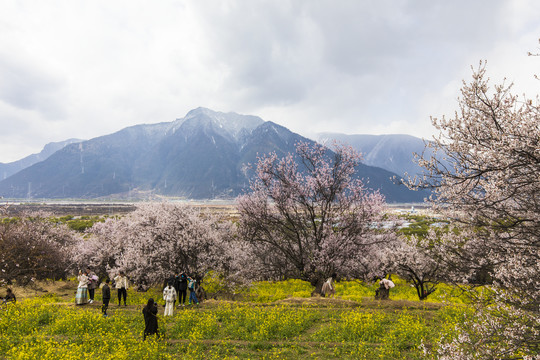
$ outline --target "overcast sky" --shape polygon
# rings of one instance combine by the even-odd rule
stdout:
[[[488,60],[488,73],[494,81],[505,76],[516,84],[516,91],[535,97],[540,83],[532,78],[540,67],[540,58],[527,56],[528,51],[539,51],[540,23],[540,1],[536,0],[409,0],[283,0],[161,1],[75,0],[19,1],[1,0],[0,5],[0,162],[10,162],[40,151],[46,143],[74,138],[86,139],[111,133],[130,125],[173,121],[199,105],[218,111],[256,115],[284,126],[305,136],[326,131],[371,134],[404,133],[426,138],[434,133],[429,116],[452,115],[463,79],[470,79],[471,68],[481,60]]]

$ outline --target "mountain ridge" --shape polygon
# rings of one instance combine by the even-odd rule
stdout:
[[[119,196],[126,193],[139,193],[195,199],[233,198],[247,188],[252,171],[246,164],[256,164],[258,156],[274,151],[279,156],[294,152],[297,141],[314,142],[293,132],[285,127],[270,121],[265,121],[257,116],[218,112],[204,108],[197,108],[187,113],[185,117],[169,122],[135,125],[110,134],[66,146],[53,154],[43,161],[32,165],[5,179],[0,182],[0,195],[9,198],[82,198],[90,199]],[[358,168],[360,177],[369,179],[368,186],[381,190],[389,202],[422,202],[423,196],[393,183],[390,179],[394,174],[384,169],[363,164]]]
[[[422,176],[425,170],[414,161],[414,154],[422,154],[426,149],[426,156],[430,156],[433,153],[425,147],[425,141],[412,135],[400,134],[371,135],[363,134],[353,134],[331,133],[318,133],[317,140],[323,143],[334,140],[350,145],[363,156],[363,162],[367,165],[380,167],[397,174],[401,178],[408,176]]]
[[[73,143],[78,143],[84,140],[72,138],[67,140],[56,142],[51,142],[45,145],[42,150],[38,153],[32,154],[18,160],[12,162],[6,163],[0,163],[0,180],[5,179],[14,174],[34,164],[44,160],[57,151],[66,146]]]

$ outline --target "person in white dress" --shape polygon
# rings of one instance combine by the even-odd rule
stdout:
[[[88,277],[86,273],[79,270],[79,274],[77,278],[79,282],[76,295],[75,301],[76,305],[83,305],[87,303],[88,301],[87,286],[88,288]]]
[[[164,316],[173,316],[174,305],[176,298],[177,294],[176,293],[176,289],[173,287],[171,282],[169,282],[167,286],[164,290],[163,293],[163,297],[166,303],[164,314]]]

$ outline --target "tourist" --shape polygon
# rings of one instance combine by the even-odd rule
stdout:
[[[328,296],[330,297],[335,295],[335,290],[334,279],[338,276],[334,273],[333,275],[326,280],[322,287],[321,295],[324,297],[324,296]]]
[[[178,288],[179,298],[179,307],[181,306],[185,306],[186,297],[187,297],[188,279],[187,275],[183,272],[180,276]]]
[[[158,325],[157,316],[158,310],[157,306],[152,298],[150,298],[147,304],[142,311],[144,318],[145,323],[145,327],[143,335],[143,339],[145,340],[148,335],[158,334]]]
[[[169,282],[166,288],[164,289],[163,293],[163,297],[166,303],[165,308],[164,316],[173,316],[174,302],[175,304],[176,296],[176,289],[171,285],[173,285],[173,281],[169,281]]]
[[[76,305],[83,305],[87,303],[88,297],[87,293],[88,281],[88,277],[86,273],[79,270],[78,280],[79,282],[77,290],[76,297],[75,301]]]
[[[2,301],[4,304],[11,303],[16,303],[16,298],[11,288],[7,288],[6,292],[6,296],[2,299]]]
[[[197,284],[196,280],[190,277],[186,277],[188,278],[188,288],[190,292],[189,303],[190,304],[198,304],[198,302],[196,294],[196,290]]]
[[[127,306],[126,300],[127,298],[128,280],[124,272],[120,271],[119,275],[118,275],[114,278],[115,282],[115,286],[117,290],[118,296],[118,306],[120,306],[123,297],[124,305]]]
[[[94,302],[95,289],[99,287],[98,276],[89,269],[87,269],[88,283],[88,291],[89,301],[88,301],[90,304]]]
[[[391,279],[391,275],[389,275],[387,280],[384,278],[380,280],[380,285],[378,293],[378,298],[382,300],[386,300],[389,299],[389,293],[390,289],[394,287],[395,285]]]
[[[180,297],[180,276],[178,272],[176,272],[173,281],[172,286],[174,287],[176,294],[176,299],[179,299]],[[176,300],[175,301],[176,303]]]
[[[111,296],[111,294],[109,284],[110,280],[107,278],[105,281],[105,283],[102,288],[102,301],[103,299],[102,312],[104,317],[107,317],[107,311]]]

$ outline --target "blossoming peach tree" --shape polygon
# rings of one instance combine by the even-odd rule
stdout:
[[[79,239],[79,235],[69,229],[66,225],[53,223],[46,214],[39,213],[23,214],[17,217],[2,217],[3,213],[0,208],[0,284],[9,284],[14,281],[19,285],[27,285],[34,280],[51,279],[61,279],[67,276],[71,260],[69,253],[71,248]]]
[[[433,157],[420,159],[420,164],[430,171],[420,184],[431,187],[434,191],[432,199],[436,210],[453,219],[456,227],[438,241],[433,241],[430,251],[446,269],[446,278],[459,283],[488,285],[481,297],[471,288],[470,293],[477,309],[476,315],[461,327],[460,336],[450,342],[443,343],[440,350],[441,358],[455,359],[478,358],[530,358],[540,353],[540,114],[538,101],[519,97],[511,93],[511,85],[490,86],[486,73],[485,63],[481,63],[469,83],[464,83],[459,101],[459,110],[453,118],[433,118],[433,124],[441,133],[430,145],[437,152],[443,153],[450,167]]]
[[[251,271],[252,275],[267,279],[294,278],[310,282],[315,288],[313,293],[320,293],[323,282],[334,273],[339,277],[363,276],[368,278],[373,269],[369,265],[371,253],[382,243],[388,242],[392,235],[377,226],[383,216],[384,202],[383,196],[378,191],[370,191],[361,180],[354,175],[362,157],[350,147],[336,144],[332,152],[324,145],[299,142],[296,146],[296,155],[290,154],[280,159],[273,153],[259,158],[255,175],[250,184],[250,191],[238,197],[237,202],[240,216],[239,227],[239,237],[250,244],[255,268]]]
[[[416,290],[419,300],[426,300],[430,294],[436,291],[438,285],[444,277],[444,271],[441,271],[440,263],[437,259],[431,252],[431,247],[430,242],[441,237],[440,233],[430,229],[427,237],[414,235],[409,237],[402,235],[396,238],[396,240],[383,249],[382,263],[385,265],[386,272],[396,274],[402,278],[413,284]]]
[[[79,264],[85,264],[103,275],[113,275],[122,270],[136,283],[151,285],[162,282],[176,273],[184,272],[201,282],[209,270],[224,270],[230,262],[231,251],[228,250],[231,227],[229,222],[223,221],[215,215],[191,207],[167,203],[148,203],[139,205],[137,210],[120,219],[109,219],[103,223],[96,223],[89,232],[89,237],[79,243],[74,252],[75,258]]]

